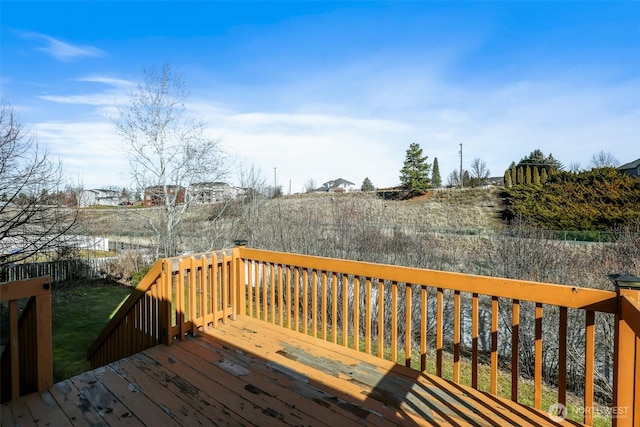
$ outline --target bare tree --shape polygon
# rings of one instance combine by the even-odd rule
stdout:
[[[568,171],[574,173],[578,173],[583,170],[580,162],[572,162],[569,166]]]
[[[473,158],[475,159],[471,162],[470,171],[470,182],[473,187],[481,185],[486,181],[489,177],[490,172],[486,165],[486,162],[478,158]]]
[[[208,136],[205,123],[187,109],[186,103],[189,93],[182,78],[174,73],[166,64],[159,72],[155,70],[145,70],[143,80],[130,95],[129,105],[119,110],[119,117],[114,120],[115,128],[123,140],[130,164],[130,172],[138,187],[145,190],[145,196],[156,208],[148,211],[147,221],[155,236],[156,256],[174,256],[178,251],[177,231],[185,213],[196,200],[195,184],[215,181],[225,177],[224,158],[218,139]]]
[[[447,186],[451,187],[455,187],[459,186],[460,182],[460,174],[457,169],[455,169],[448,175],[447,180]]]
[[[603,150],[593,155],[590,162],[593,169],[594,168],[616,167],[619,165],[619,161],[610,153]]]
[[[77,204],[67,206],[64,201],[66,197],[61,190],[65,187],[61,163],[51,160],[45,148],[38,144],[36,137],[24,128],[16,116],[13,107],[5,102],[1,102],[0,108],[0,266],[10,263],[24,260],[35,254],[50,251],[57,251],[69,244],[69,233],[76,223],[78,215]]]
[[[312,192],[317,188],[315,180],[312,178],[310,178],[310,179],[306,181],[304,185],[304,189],[305,193],[310,193]]]

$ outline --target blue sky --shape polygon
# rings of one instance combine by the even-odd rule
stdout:
[[[0,4],[0,90],[51,153],[62,159],[69,179],[88,188],[131,184],[122,147],[109,118],[126,101],[128,92],[142,76],[142,70],[168,64],[184,78],[191,91],[189,106],[206,121],[211,135],[221,137],[224,149],[235,162],[228,180],[236,181],[238,164],[260,168],[267,182],[272,182],[274,166],[285,191],[300,192],[310,178],[318,184],[341,177],[360,185],[366,176],[378,187],[397,185],[406,150],[412,142],[418,142],[431,162],[437,156],[443,181],[459,164],[459,146],[462,142],[465,170],[475,157],[485,161],[493,176],[501,176],[508,166],[538,148],[569,166],[578,163],[587,169],[592,155],[604,149],[624,164],[640,157],[640,2],[367,2],[236,2],[106,1],[40,2],[3,0]]]

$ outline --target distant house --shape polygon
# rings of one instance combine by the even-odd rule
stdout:
[[[144,192],[143,205],[146,207],[160,206],[164,205],[164,195],[163,186],[152,186],[144,188]],[[167,192],[170,196],[176,198],[176,204],[184,204],[185,198],[185,187],[173,185],[167,185]]]
[[[338,179],[326,182],[322,184],[322,186],[314,190],[316,192],[347,192],[354,191],[355,184],[342,178],[338,178]]]
[[[233,187],[224,182],[204,182],[200,183],[192,184],[189,190],[189,196],[194,203],[201,204],[209,204],[237,198],[244,193],[244,190],[236,187]]]
[[[504,186],[504,176],[501,176],[497,177],[488,177],[483,184],[484,189],[485,188],[493,186],[493,187],[500,186]]]
[[[640,177],[640,159],[638,159],[634,161],[623,165],[616,168],[619,170],[619,171],[630,176]]]
[[[117,206],[122,203],[123,200],[121,191],[106,189],[92,189],[81,191],[78,197],[78,201],[79,207],[98,206]]]

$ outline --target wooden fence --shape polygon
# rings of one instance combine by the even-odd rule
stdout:
[[[109,264],[114,258],[88,258],[84,259],[76,259],[29,263],[10,264],[0,267],[0,282],[6,282],[15,281],[44,276],[49,276],[53,283],[63,282],[68,280],[91,279],[102,277],[109,271]]]

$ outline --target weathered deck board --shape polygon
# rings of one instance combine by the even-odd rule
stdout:
[[[158,346],[106,366],[58,383],[48,391],[32,394],[3,405],[0,409],[0,425],[153,425],[290,426],[412,425],[537,426],[556,425],[544,413],[498,398],[367,355],[240,315],[239,319],[209,330],[197,337],[189,337],[170,346]]]

